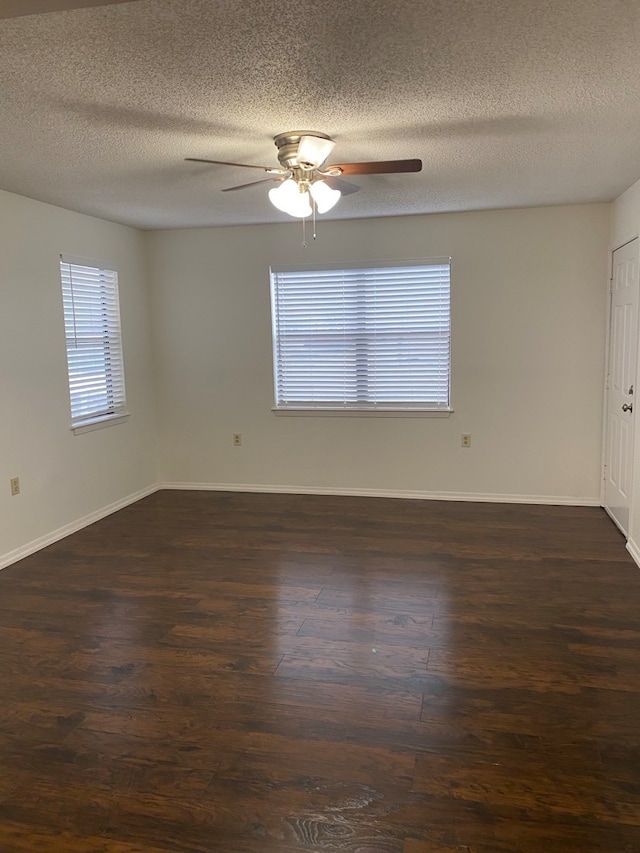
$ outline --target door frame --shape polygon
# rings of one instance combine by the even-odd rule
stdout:
[[[612,286],[614,271],[614,253],[635,240],[639,241],[638,250],[640,256],[640,233],[626,239],[619,244],[611,247],[609,257],[609,273],[607,285],[607,301],[604,368],[604,395],[603,400],[600,496],[600,504],[612,521],[624,536],[627,541],[629,540],[629,531],[624,531],[614,516],[610,513],[605,505],[605,478],[607,454],[608,425],[609,381],[609,369],[611,357],[610,347],[611,343]],[[638,373],[638,367],[640,352],[640,302],[636,320],[638,330],[638,350],[635,361],[636,373],[634,385],[637,389]],[[635,440],[635,425],[637,419],[633,419],[631,429],[631,465],[633,471]],[[629,505],[630,511],[634,501],[634,479],[632,475],[629,493]]]

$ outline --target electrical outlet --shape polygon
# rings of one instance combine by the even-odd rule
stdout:
[[[11,495],[14,496],[18,495],[20,492],[20,483],[18,477],[10,478],[10,483]]]
[[[461,434],[461,446],[465,448],[469,448],[471,445],[471,435],[469,434]]]
[[[237,433],[233,434],[233,445],[236,446],[241,446],[242,442],[242,437],[240,433]]]

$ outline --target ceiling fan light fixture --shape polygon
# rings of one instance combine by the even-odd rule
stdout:
[[[318,213],[323,214],[332,209],[337,203],[341,196],[340,190],[331,188],[323,179],[317,179],[310,185],[310,191],[317,208]]]
[[[304,135],[300,137],[297,152],[298,165],[308,165],[317,168],[326,161],[335,146],[335,142],[331,139],[313,135]]]
[[[294,179],[290,178],[281,183],[278,187],[274,188],[269,191],[269,198],[272,204],[278,209],[294,217],[303,218],[312,214],[312,210],[309,197],[309,193],[305,190],[301,191],[300,186]]]
[[[419,172],[422,168],[422,161],[418,159],[331,164],[325,165],[335,146],[334,141],[323,132],[298,130],[281,133],[274,137],[279,165],[275,167],[199,158],[185,158],[191,161],[227,166],[257,169],[271,176],[257,181],[224,188],[224,192],[239,190],[276,180],[279,184],[269,191],[269,199],[275,207],[293,217],[304,219],[313,215],[315,240],[315,215],[325,213],[333,209],[343,194],[347,195],[356,191],[360,188],[341,179],[345,175],[375,175]]]

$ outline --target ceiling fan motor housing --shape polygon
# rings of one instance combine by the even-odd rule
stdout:
[[[292,131],[279,134],[273,138],[278,150],[277,153],[278,159],[282,167],[289,170],[300,169],[311,171],[317,168],[318,164],[310,163],[300,162],[298,158],[298,150],[300,141],[302,137],[314,137],[325,140],[331,141],[328,135],[315,131],[303,131]]]

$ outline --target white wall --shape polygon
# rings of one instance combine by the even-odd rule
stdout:
[[[617,199],[613,205],[611,245],[612,250],[640,235],[640,180]],[[634,438],[635,444],[633,455],[632,487],[628,539],[628,548],[640,566],[640,431],[637,418]],[[640,349],[638,354],[637,377],[640,378]]]
[[[610,206],[602,205],[319,223],[317,244],[301,249],[299,224],[142,233],[0,191],[0,395],[0,566],[153,487],[158,478],[167,483],[259,488],[484,497],[580,502],[598,500],[605,304]],[[268,268],[271,264],[442,256],[453,255],[453,414],[450,418],[278,417],[272,413],[272,366]],[[70,431],[66,366],[58,261],[60,252],[108,261],[119,270],[127,392],[132,418],[126,423],[77,436]],[[615,233],[637,230],[640,219],[640,184],[617,203]],[[154,381],[159,391],[160,450],[156,459]],[[8,479],[19,475],[23,492],[11,498]],[[472,433],[472,448],[460,448],[461,432]],[[233,432],[243,433],[243,447],[232,447]],[[150,325],[155,327],[155,361]],[[146,285],[150,264],[151,300]],[[640,530],[640,516],[636,511],[633,523]]]
[[[224,484],[251,487],[487,496],[597,503],[599,492],[607,263],[610,205],[563,207],[318,223],[318,242],[302,249],[300,223],[158,232],[149,235],[159,390],[161,480],[170,483]],[[272,364],[268,265],[272,264],[445,256],[453,257],[453,414],[450,418],[278,417],[272,413]],[[462,432],[472,433],[471,449],[459,447]],[[233,432],[243,433],[243,447],[232,447]]]
[[[0,567],[28,552],[35,541],[48,539],[58,531],[147,488],[156,482],[155,414],[145,246],[143,235],[132,229],[78,214],[0,191],[0,401]],[[60,252],[113,263],[119,274],[126,386],[131,417],[128,422],[81,435],[71,433],[59,264]],[[19,476],[22,494],[11,498],[8,478]]]

